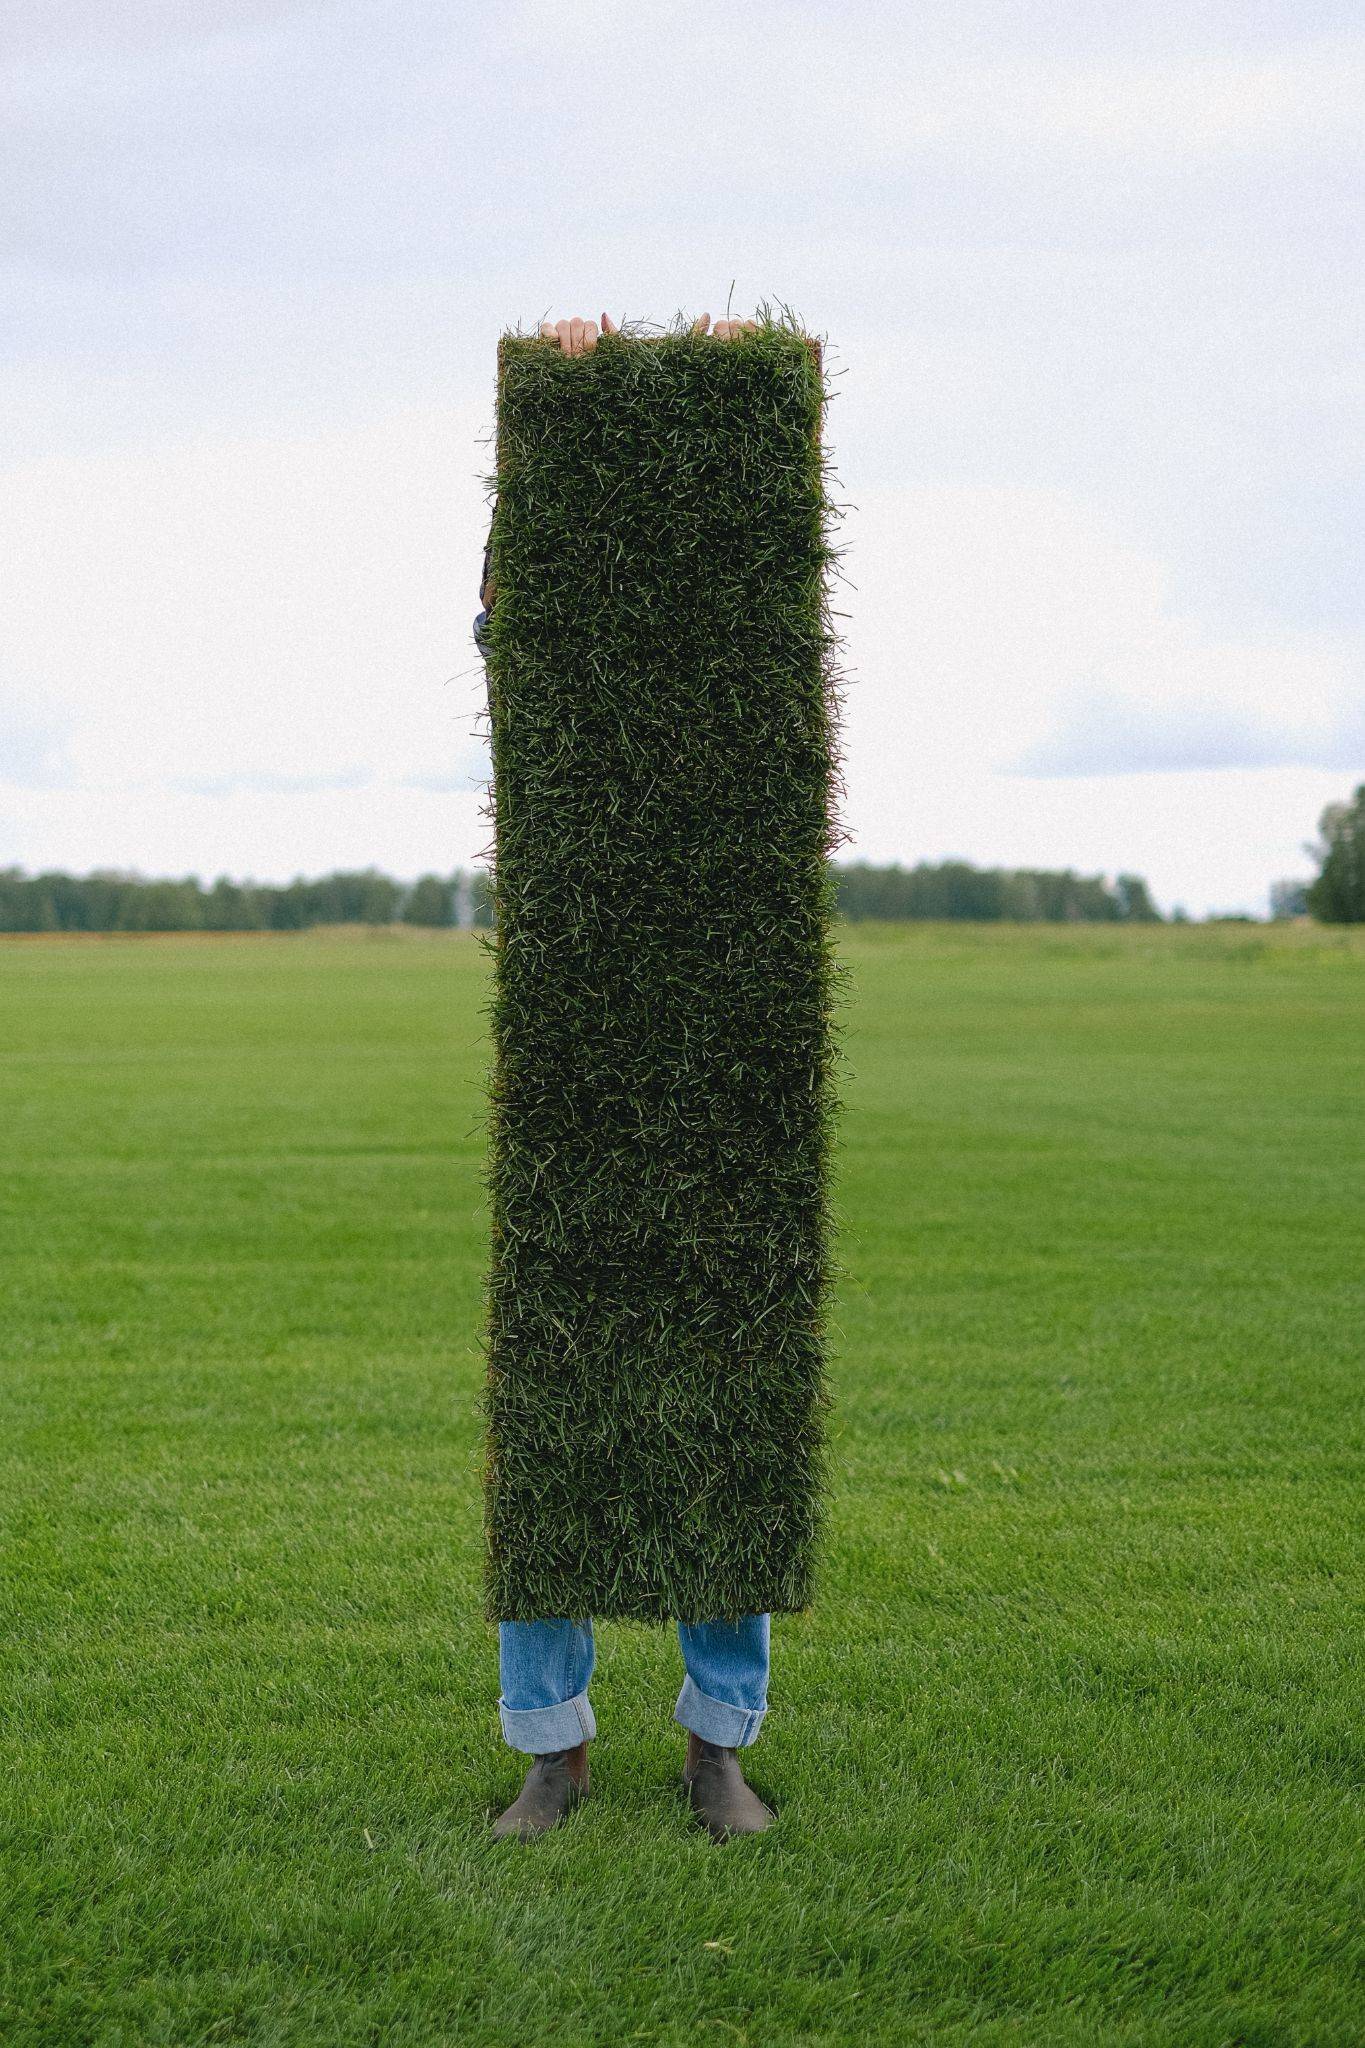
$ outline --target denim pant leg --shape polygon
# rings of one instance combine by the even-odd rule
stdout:
[[[687,1673],[675,1709],[675,1720],[702,1739],[729,1748],[745,1747],[756,1740],[767,1708],[770,1640],[770,1615],[761,1613],[741,1617],[738,1622],[715,1621],[693,1625],[678,1623],[678,1634]]]
[[[533,1622],[499,1622],[500,1697],[499,1710],[503,1734],[511,1747],[526,1754],[541,1755],[573,1747],[595,1735],[595,1722],[587,1692],[595,1657],[592,1620],[551,1619]]]

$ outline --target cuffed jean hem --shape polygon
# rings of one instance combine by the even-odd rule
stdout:
[[[596,1732],[595,1720],[587,1693],[583,1692],[565,1702],[538,1708],[516,1710],[508,1708],[503,1699],[499,1699],[499,1711],[504,1738],[513,1749],[531,1755],[542,1755],[577,1747],[580,1742],[593,1739]]]
[[[674,1720],[703,1740],[728,1748],[741,1748],[751,1744],[757,1739],[767,1708],[747,1709],[717,1700],[702,1692],[689,1675],[684,1680],[675,1710]]]

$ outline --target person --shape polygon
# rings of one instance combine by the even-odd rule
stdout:
[[[591,1617],[499,1622],[500,1721],[507,1744],[532,1759],[517,1798],[493,1821],[498,1839],[533,1840],[561,1821],[589,1792],[588,1746],[597,1732],[588,1692],[596,1656]],[[681,1782],[693,1811],[715,1840],[763,1832],[776,1818],[745,1780],[736,1753],[756,1741],[766,1713],[770,1664],[770,1615],[760,1613],[676,1626],[686,1672],[673,1717],[688,1734]],[[599,339],[598,323],[578,317],[543,323],[539,332],[569,355],[591,353]],[[475,641],[485,658],[490,654],[489,626],[495,600],[491,530],[485,554]],[[693,332],[726,341],[757,326],[753,320],[717,320],[704,313],[693,325]],[[604,311],[599,333],[616,334],[619,327]]]

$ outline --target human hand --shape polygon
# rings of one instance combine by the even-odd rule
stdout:
[[[557,342],[564,353],[571,355],[591,352],[596,346],[599,336],[598,323],[575,316],[570,319],[562,319],[557,322],[544,321],[539,331],[542,337]],[[601,316],[601,334],[614,334],[619,330],[616,324],[604,310]]]
[[[554,322],[544,321],[539,331],[542,337],[556,342],[564,353],[571,355],[592,352],[599,338],[598,322],[575,316]],[[692,332],[701,335],[710,331],[716,339],[725,340],[737,338],[742,331],[756,331],[757,324],[755,320],[720,319],[712,327],[710,313],[704,313],[693,323]],[[606,335],[618,333],[618,325],[605,310],[601,316],[600,333]]]
[[[714,337],[721,340],[734,339],[743,331],[756,331],[757,323],[751,319],[747,320],[731,319],[717,320],[711,331]],[[703,313],[693,324],[692,333],[697,334],[705,334],[710,326],[710,313]]]

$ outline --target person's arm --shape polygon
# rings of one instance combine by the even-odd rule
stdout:
[[[473,636],[480,654],[486,659],[490,649],[488,634],[489,618],[493,603],[494,591],[491,573],[492,528],[491,522],[485,546],[480,586],[480,601],[482,608],[477,614],[473,623]]]

